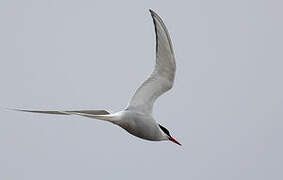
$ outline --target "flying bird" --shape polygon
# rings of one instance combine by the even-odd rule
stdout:
[[[155,101],[160,96],[172,88],[175,77],[176,66],[174,53],[172,43],[167,29],[160,16],[153,11],[149,10],[153,19],[156,38],[156,63],[153,71],[149,77],[145,80],[137,90],[125,109],[115,113],[110,113],[105,110],[83,110],[61,111],[47,111],[35,110],[13,109],[16,110],[25,112],[40,113],[62,115],[76,115],[107,121],[112,123],[121,127],[131,134],[140,138],[152,141],[161,141],[168,140],[180,145],[181,145],[178,141],[174,139],[166,128],[156,122],[152,115],[153,107]]]

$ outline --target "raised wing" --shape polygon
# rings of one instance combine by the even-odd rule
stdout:
[[[88,115],[103,115],[110,114],[110,113],[104,110],[80,110],[64,111],[47,111],[35,110],[31,110],[15,109],[10,109],[13,110],[25,112],[36,113],[50,114],[61,115],[71,115],[77,113],[82,113]]]
[[[176,66],[174,54],[172,45],[169,34],[165,25],[162,20],[154,11],[150,10],[152,16],[155,29],[156,39],[156,64],[154,70],[148,79],[144,82],[142,84],[137,90],[128,105],[127,109],[131,109],[143,113],[148,114],[152,114],[153,105],[156,99],[161,95],[172,88],[175,76]]]

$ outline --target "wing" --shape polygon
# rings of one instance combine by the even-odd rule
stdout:
[[[103,120],[107,121],[114,122],[120,119],[116,119],[120,117],[116,115],[118,114],[116,113],[112,114],[105,110],[81,110],[63,111],[50,111],[32,110],[14,109],[8,109],[11,110],[20,111],[24,112],[37,113],[47,114],[64,115],[75,115],[82,116],[90,118]]]
[[[103,115],[110,114],[110,113],[104,110],[80,110],[64,111],[47,111],[35,110],[31,110],[15,109],[10,109],[13,110],[25,112],[36,113],[50,114],[61,115],[69,115],[77,113],[82,113],[88,115]]]
[[[131,109],[137,111],[147,114],[152,114],[153,105],[156,99],[161,95],[172,88],[174,82],[176,67],[175,59],[172,45],[169,34],[165,25],[162,20],[154,11],[150,10],[151,16],[152,16],[155,29],[156,41],[156,62],[154,70],[148,79],[142,83],[143,84],[139,87],[130,101],[127,109]]]

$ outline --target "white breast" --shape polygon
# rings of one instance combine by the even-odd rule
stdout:
[[[121,127],[131,134],[140,138],[154,141],[158,141],[162,139],[162,134],[160,131],[158,126],[155,121],[151,116],[136,112],[126,110],[121,113],[121,120],[116,122],[115,124],[119,125]]]

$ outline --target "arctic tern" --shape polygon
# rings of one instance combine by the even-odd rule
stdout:
[[[171,136],[168,130],[164,127],[156,122],[152,115],[153,105],[157,98],[172,88],[174,81],[176,68],[175,57],[171,40],[167,29],[161,18],[153,10],[149,10],[153,19],[156,39],[156,63],[152,73],[141,85],[137,90],[125,109],[115,113],[110,113],[105,110],[82,110],[60,111],[47,111],[35,110],[13,109],[19,111],[37,113],[53,114],[58,115],[76,115],[107,121],[112,123],[121,127],[131,134],[146,140],[157,141],[169,140],[179,145],[182,145]]]

